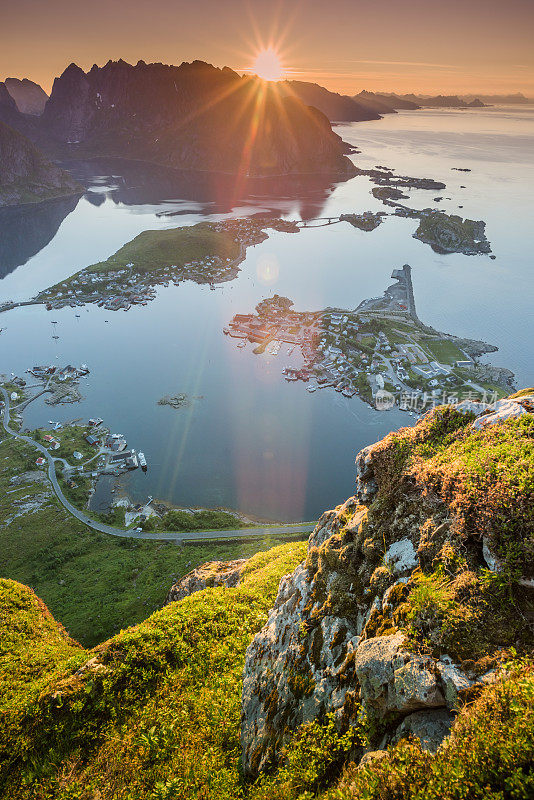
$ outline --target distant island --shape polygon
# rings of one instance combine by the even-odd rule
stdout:
[[[461,98],[456,95],[439,95],[433,96],[409,94],[401,95],[387,94],[382,96],[400,108],[409,108],[409,105],[396,105],[399,104],[411,104],[418,108],[424,107],[447,108],[482,108],[486,105],[479,97],[465,98]]]
[[[267,228],[291,233],[300,230],[294,222],[266,216],[257,216],[249,218],[216,222],[201,222],[196,225],[164,230],[144,231],[106,260],[85,268],[64,281],[40,293],[33,302],[45,303],[48,309],[92,303],[110,310],[127,310],[133,305],[145,305],[155,297],[155,286],[190,280],[200,284],[207,284],[211,287],[235,278],[249,246],[258,244],[268,238]],[[4,304],[0,309],[5,310],[15,304]]]
[[[378,114],[385,114],[396,113],[397,110],[417,110],[421,106],[415,101],[409,100],[397,96],[371,92],[363,90],[358,94],[352,97],[354,101],[364,104],[368,107],[375,110]]]
[[[338,122],[366,121],[380,119],[380,113],[368,103],[358,96],[351,97],[330,91],[317,84],[303,81],[287,80],[279,82],[278,87],[280,91],[288,96],[295,96],[308,105],[313,106],[326,115],[331,122]]]

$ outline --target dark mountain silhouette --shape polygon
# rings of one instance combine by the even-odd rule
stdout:
[[[364,90],[353,97],[354,101],[355,101],[380,115],[384,114],[397,113],[391,102],[385,100],[385,99],[374,93],[370,92]]]
[[[262,175],[328,172],[344,175],[354,174],[353,164],[345,157],[346,146],[332,130],[328,119],[318,110],[256,78],[242,77],[228,68],[219,69],[200,61],[173,66],[140,62],[133,66],[121,60],[107,63],[103,68],[95,66],[87,73],[72,63],[54,83],[52,92],[40,121],[40,132],[49,138],[48,149],[58,155],[85,156],[116,156],[141,159],[183,169]]]
[[[0,206],[37,202],[54,197],[69,195],[78,192],[81,188],[68,173],[52,163],[24,136],[14,129],[0,122]]]
[[[5,78],[5,84],[9,93],[15,101],[17,107],[20,112],[38,116],[42,114],[48,97],[40,85],[26,78],[22,79],[14,78]]]
[[[6,82],[0,82],[0,121],[10,124],[20,125],[23,119],[23,115],[19,111],[15,101],[9,92],[5,83]]]
[[[289,96],[296,96],[306,104],[313,106],[319,110],[334,122],[375,120],[380,118],[380,114],[364,102],[359,102],[358,97],[353,98],[330,91],[319,85],[314,83],[298,81],[283,81],[278,84],[281,90],[285,90]]]
[[[422,96],[411,94],[401,96],[401,98],[418,103],[422,107],[451,108],[484,107],[486,106],[477,97],[471,102],[467,102],[456,95],[448,96],[441,95],[435,96]]]
[[[376,93],[364,91],[354,97],[354,99],[360,102],[367,102],[373,107],[385,109],[380,113],[393,113],[398,110],[418,110],[420,106],[417,101],[389,93]]]
[[[534,98],[527,98],[523,93],[518,92],[513,94],[503,94],[505,95],[494,94],[462,95],[461,97],[468,102],[478,99],[483,103],[494,104],[530,104],[534,103]]]

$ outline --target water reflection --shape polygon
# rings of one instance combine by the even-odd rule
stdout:
[[[276,213],[295,211],[305,220],[319,215],[336,185],[335,181],[323,174],[258,178],[218,173],[198,173],[175,170],[158,165],[119,159],[93,159],[88,161],[68,162],[61,164],[78,180],[89,189],[85,197],[94,205],[100,205],[103,195],[118,204],[133,205],[153,205],[175,200],[195,202],[195,206],[173,211],[173,215],[189,213],[228,213],[237,205],[259,205]]]
[[[437,329],[498,344],[500,349],[488,362],[505,365],[516,373],[518,386],[532,385],[532,274],[530,238],[532,203],[534,120],[507,121],[495,144],[489,113],[471,130],[474,114],[434,112],[396,114],[377,122],[355,124],[342,132],[363,150],[357,164],[371,170],[377,163],[394,167],[397,174],[436,178],[448,186],[442,206],[447,212],[485,220],[496,261],[485,256],[441,255],[413,237],[415,222],[391,217],[370,233],[345,224],[303,230],[292,236],[274,231],[265,242],[249,250],[238,277],[217,291],[189,282],[159,290],[151,305],[113,314],[95,307],[54,311],[59,339],[51,339],[51,316],[43,307],[19,308],[1,317],[0,370],[21,372],[35,363],[88,363],[92,369],[79,405],[54,409],[54,419],[99,416],[147,455],[150,471],[133,473],[129,488],[134,498],[145,501],[148,494],[184,505],[229,506],[272,519],[309,519],[344,500],[353,490],[354,452],[414,418],[395,410],[382,413],[330,390],[309,395],[302,384],[285,382],[281,369],[294,365],[295,355],[256,355],[234,346],[221,330],[236,313],[252,312],[259,301],[276,293],[293,299],[296,310],[355,307],[365,298],[381,296],[394,267],[410,263],[420,318]],[[47,247],[0,282],[1,296],[24,299],[85,267],[109,256],[144,230],[170,228],[227,213],[238,218],[269,210],[295,218],[384,211],[365,176],[335,186],[322,179],[309,179],[306,189],[278,181],[250,181],[234,206],[224,187],[229,177],[195,176],[139,165],[98,162],[78,166],[88,191]],[[157,405],[161,396],[181,392],[204,398],[183,412]],[[26,412],[28,426],[45,424],[51,409],[38,401]],[[431,193],[411,190],[412,206],[422,209],[432,203]],[[453,171],[460,166],[472,168],[470,174]],[[489,129],[480,131],[485,118]]]
[[[52,241],[64,219],[77,207],[79,196],[73,196],[30,205],[0,209],[0,279],[5,277],[19,266],[24,264]]]

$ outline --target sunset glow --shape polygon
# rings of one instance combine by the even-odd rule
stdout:
[[[281,80],[284,76],[284,72],[278,55],[271,47],[260,52],[256,57],[253,68],[255,73],[261,78],[266,81],[276,81]]]

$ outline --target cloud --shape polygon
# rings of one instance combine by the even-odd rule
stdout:
[[[345,60],[336,63],[358,64],[389,65],[415,67],[426,67],[440,69],[448,69],[457,70],[460,68],[456,65],[448,64],[439,64],[426,62],[404,61],[382,60],[358,59],[356,60]]]

